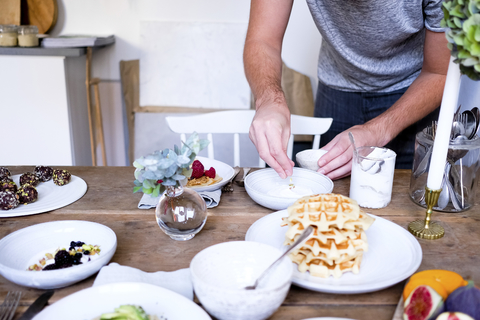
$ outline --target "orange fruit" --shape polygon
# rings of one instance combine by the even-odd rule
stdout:
[[[438,282],[442,284],[442,285],[446,290],[448,295],[455,290],[460,287],[468,284],[468,282],[464,280],[462,276],[455,272],[447,270],[426,270],[414,274],[410,279],[411,281],[415,279],[433,279]]]
[[[445,300],[448,296],[447,290],[444,288],[442,284],[434,279],[430,278],[421,278],[413,279],[413,275],[410,280],[406,285],[403,292],[403,298],[405,302],[410,295],[413,290],[422,285],[425,285],[430,287],[434,290]]]

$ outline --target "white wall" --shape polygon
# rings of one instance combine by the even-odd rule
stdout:
[[[108,165],[126,165],[124,158],[123,123],[106,123],[119,120],[117,114],[121,114],[121,107],[119,64],[120,60],[131,60],[140,58],[140,21],[179,21],[212,22],[247,22],[249,17],[250,1],[246,0],[86,0],[79,1],[58,0],[59,10],[58,22],[50,34],[113,34],[117,37],[115,45],[94,52],[92,70],[93,77],[97,77],[103,80],[109,80],[109,84],[101,86],[102,110],[106,112],[112,112],[116,116],[103,115],[104,126],[110,129],[105,134],[107,149]],[[316,63],[321,39],[312,20],[310,13],[304,0],[298,0],[294,2],[294,7],[284,41],[283,58],[288,66],[311,77],[314,90],[316,89]]]

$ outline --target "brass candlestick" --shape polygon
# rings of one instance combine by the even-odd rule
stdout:
[[[432,208],[436,205],[441,191],[442,189],[435,190],[425,187],[425,200],[427,207],[426,216],[425,220],[417,220],[410,223],[408,227],[409,232],[410,232],[418,238],[431,240],[438,239],[444,236],[445,232],[444,228],[437,222],[431,221]]]

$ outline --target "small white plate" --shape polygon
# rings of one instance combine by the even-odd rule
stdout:
[[[85,181],[78,176],[72,175],[70,183],[63,186],[58,186],[54,184],[52,179],[46,182],[40,182],[36,187],[38,194],[38,200],[32,203],[25,205],[21,204],[16,208],[9,210],[0,210],[0,218],[14,217],[31,215],[51,211],[68,205],[80,199],[87,192],[87,185]],[[17,185],[20,186],[19,181],[20,175],[15,175],[11,177]]]
[[[115,233],[109,228],[101,224],[87,221],[55,221],[35,225],[18,230],[6,236],[0,240],[0,274],[8,280],[20,285],[40,289],[48,289],[64,287],[87,278],[95,273],[108,263],[116,251],[117,241]],[[28,267],[36,263],[47,253],[54,253],[57,248],[64,248],[68,249],[71,241],[81,241],[93,245],[100,245],[100,255],[91,256],[91,261],[63,269],[44,271],[27,271]]]
[[[192,319],[203,320],[211,320],[210,316],[200,307],[192,301],[177,293],[158,286],[145,283],[125,282],[90,287],[72,294],[48,306],[32,320],[70,319],[71,320],[90,320],[100,316],[101,314],[111,312],[120,305],[131,304],[140,306],[150,315],[155,315],[161,319],[176,320]]]
[[[198,192],[218,190],[228,183],[229,180],[233,177],[234,171],[232,167],[225,163],[217,160],[211,159],[204,157],[197,156],[196,159],[200,161],[203,165],[205,170],[209,170],[211,166],[214,168],[218,176],[222,177],[222,180],[209,186],[188,187]]]
[[[412,275],[420,266],[422,259],[422,250],[420,244],[407,230],[392,222],[378,216],[372,215],[376,220],[366,232],[369,248],[364,254],[358,275],[348,272],[337,279],[332,277],[324,278],[311,276],[308,272],[304,273],[299,272],[296,264],[293,276],[292,283],[298,286],[315,291],[342,294],[353,294],[377,291],[391,286],[402,281]],[[285,209],[268,215],[256,221],[248,230],[245,239],[249,241],[255,241],[271,245],[285,251],[287,247],[283,245],[288,226],[280,227],[283,217],[289,216]]]

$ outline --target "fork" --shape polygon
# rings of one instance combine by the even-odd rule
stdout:
[[[234,182],[236,182],[238,186],[243,187],[244,187],[244,181],[248,173],[251,169],[252,168],[245,167],[243,170],[243,178],[241,180],[237,181]]]
[[[3,303],[0,307],[0,320],[11,320],[13,317],[18,306],[18,304],[22,294],[22,292],[18,291],[9,291]]]
[[[234,170],[234,174],[227,184],[222,187],[222,192],[233,192],[233,191],[232,183],[233,181],[240,171],[240,169],[239,167],[235,167]]]

